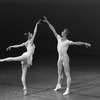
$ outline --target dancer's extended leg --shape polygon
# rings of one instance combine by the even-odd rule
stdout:
[[[9,58],[0,59],[0,62],[7,61],[23,61],[27,59],[25,55],[20,55],[22,56],[14,57],[7,57]]]
[[[62,63],[61,60],[58,60],[58,64],[57,62],[58,68],[58,81],[55,89],[53,90],[56,91],[59,89],[61,89],[61,79],[63,79],[62,67]]]
[[[24,95],[28,94],[27,93],[27,92],[26,79],[27,68],[27,64],[23,63],[22,66],[22,75],[21,79],[23,86]]]

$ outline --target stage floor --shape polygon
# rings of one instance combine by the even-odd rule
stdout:
[[[63,92],[64,92],[66,88],[66,84],[65,75],[62,83],[62,89],[58,91],[57,92],[53,91],[56,85],[57,81],[57,65],[56,67],[57,58],[51,57],[50,58],[46,57],[37,59],[33,61],[33,65],[28,69],[27,75],[27,79],[28,95],[24,96],[23,94],[21,80],[21,70],[20,63],[18,62],[6,62],[0,63],[0,100],[100,100],[100,57],[94,56],[74,56],[70,57],[71,76],[72,77],[71,92],[69,95],[63,96]]]

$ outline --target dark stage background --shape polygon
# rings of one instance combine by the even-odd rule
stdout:
[[[100,1],[98,0],[0,0],[0,58],[1,58],[9,56],[16,56],[20,55],[25,51],[24,47],[16,49],[12,49],[9,53],[9,51],[6,52],[6,48],[10,45],[19,44],[26,41],[26,37],[23,34],[28,31],[33,32],[36,22],[45,15],[54,27],[59,34],[62,32],[64,28],[68,28],[70,31],[70,33],[67,38],[73,41],[79,41],[88,42],[92,44],[92,47],[87,49],[85,46],[70,46],[70,47],[68,51],[69,54],[73,54],[100,55],[100,44],[99,46],[100,40],[100,27]],[[38,29],[37,34],[35,39],[35,43],[36,47],[35,56],[41,56],[46,55],[44,56],[53,55],[57,55],[56,46],[57,41],[52,32],[47,25],[48,24],[43,23],[42,24],[38,26]]]

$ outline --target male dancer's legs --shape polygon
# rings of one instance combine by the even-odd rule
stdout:
[[[67,83],[66,81],[67,85],[67,87],[65,92],[62,94],[65,95],[69,94],[70,90],[71,81],[70,70],[69,61],[69,57],[67,55],[64,59],[63,63],[64,67],[64,71],[67,79],[66,78]]]
[[[58,64],[57,62],[58,70],[58,81],[55,89],[53,90],[56,91],[59,89],[61,89],[61,81],[63,78],[62,68],[63,66],[62,67],[62,63],[61,59],[58,59]]]

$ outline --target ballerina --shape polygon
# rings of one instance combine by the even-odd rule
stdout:
[[[62,67],[63,68],[64,66],[64,70],[67,80],[66,78],[67,82],[67,86],[66,91],[62,94],[65,95],[66,95],[70,93],[71,78],[70,71],[69,61],[69,57],[67,53],[67,51],[69,47],[69,45],[85,45],[86,47],[90,47],[91,45],[91,44],[84,42],[74,42],[67,39],[67,35],[69,32],[69,30],[65,28],[63,32],[62,30],[61,36],[57,34],[56,30],[55,29],[50,23],[46,17],[44,15],[44,20],[43,21],[47,23],[49,27],[53,32],[55,37],[56,37],[58,42],[57,47],[58,55],[59,55],[57,64],[58,68],[58,81],[55,89],[53,90],[56,91],[60,89],[61,89],[61,79],[63,79]]]
[[[9,57],[2,59],[0,59],[0,62],[9,61],[21,61],[22,69],[22,74],[21,79],[23,87],[23,92],[25,96],[27,93],[26,78],[27,71],[28,67],[32,66],[32,63],[33,55],[35,51],[35,46],[34,41],[37,31],[37,29],[38,23],[39,25],[41,20],[39,20],[36,24],[34,29],[33,36],[32,33],[28,32],[27,36],[28,34],[28,40],[25,42],[21,44],[17,45],[10,46],[5,50],[10,50],[12,48],[16,48],[24,46],[26,47],[27,51],[22,54],[21,56],[15,57]],[[27,33],[23,34],[26,35],[26,34]]]

